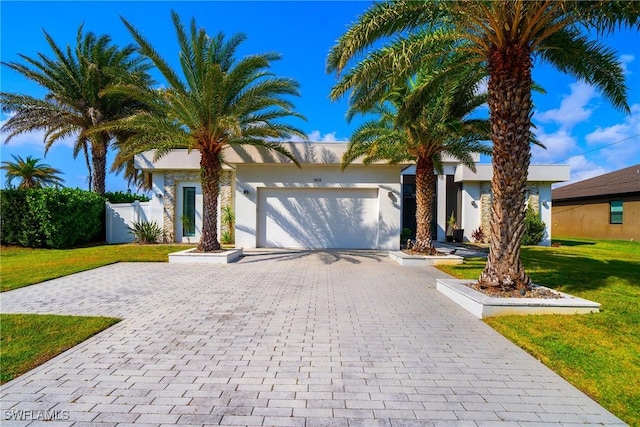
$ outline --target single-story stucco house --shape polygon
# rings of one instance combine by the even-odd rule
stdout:
[[[640,163],[632,166],[554,189],[552,193],[553,205],[553,231],[556,236],[599,239],[640,240]]]
[[[415,202],[411,205],[411,165],[391,165],[384,163],[365,165],[359,160],[342,171],[340,167],[342,155],[347,149],[347,143],[315,143],[301,142],[284,144],[300,161],[301,169],[281,155],[251,146],[228,148],[223,153],[226,162],[220,183],[219,210],[230,205],[235,215],[235,246],[245,248],[329,248],[399,250],[401,232],[404,218],[415,216]],[[153,187],[145,218],[163,226],[165,242],[195,242],[199,239],[202,222],[202,194],[199,175],[199,151],[176,150],[155,161],[153,152],[146,152],[135,157],[136,167],[152,174]],[[434,235],[438,240],[444,240],[447,218],[454,211],[460,228],[464,229],[464,240],[471,240],[471,233],[482,225],[487,231],[491,197],[491,165],[478,165],[476,174],[452,159],[444,159],[444,175],[438,175]],[[537,205],[545,224],[551,224],[551,183],[569,179],[569,166],[534,166],[529,170],[528,202]],[[550,244],[551,231],[549,227],[543,244]],[[224,232],[224,224],[219,223],[220,233]]]

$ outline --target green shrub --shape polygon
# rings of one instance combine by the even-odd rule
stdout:
[[[101,231],[104,221],[104,198],[95,193],[78,189],[61,188],[45,188],[41,189],[16,189],[2,190],[0,194],[0,207],[1,213],[0,224],[2,231],[1,238],[2,244],[12,244],[29,247],[39,247],[62,248],[68,247],[89,242]]]
[[[133,222],[131,227],[129,227],[130,233],[134,235],[136,242],[143,244],[147,244],[158,243],[162,237],[163,231],[156,221],[150,222],[146,221]]]
[[[540,218],[538,213],[530,206],[526,210],[524,229],[524,235],[522,241],[522,245],[538,245],[545,235],[546,231],[546,225]]]
[[[221,243],[226,244],[230,244],[234,243],[234,233],[235,215],[230,206],[226,205],[222,210],[222,215],[221,222],[225,225],[227,229],[221,233]]]
[[[221,233],[221,243],[224,244],[232,244],[234,241],[232,234],[229,230],[226,230]]]
[[[107,200],[111,203],[131,203],[135,201],[145,202],[150,200],[150,198],[144,195],[139,195],[134,193],[130,193],[121,191],[117,191],[115,192],[106,192],[104,195]]]

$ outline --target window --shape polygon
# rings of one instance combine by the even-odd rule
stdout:
[[[406,197],[415,197],[415,191],[416,185],[414,184],[403,184],[403,196]]]
[[[195,187],[183,187],[183,210],[181,219],[182,221],[182,233],[183,237],[195,237]]]
[[[623,201],[610,201],[610,224],[623,224]]]

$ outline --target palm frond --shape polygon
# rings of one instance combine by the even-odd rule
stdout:
[[[331,73],[335,72],[339,75],[349,62],[370,47],[377,41],[383,38],[417,28],[423,28],[436,21],[442,11],[437,2],[426,3],[407,0],[376,3],[363,14],[357,20],[344,35],[340,37],[337,43],[331,50],[327,59],[327,72]]]
[[[590,40],[575,30],[565,29],[550,36],[540,45],[539,54],[542,59],[552,64],[560,70],[599,88],[615,107],[630,113],[630,108],[627,102],[627,88],[625,82],[624,72],[615,52],[598,41]]]

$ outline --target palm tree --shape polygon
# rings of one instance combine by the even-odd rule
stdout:
[[[292,79],[275,76],[268,70],[272,61],[280,59],[280,54],[268,53],[247,56],[239,60],[234,58],[237,48],[246,38],[240,33],[227,40],[222,33],[210,38],[203,29],[198,30],[193,18],[188,35],[176,12],[171,12],[180,48],[180,62],[184,79],[179,76],[140,33],[127,20],[122,20],[138,44],[140,52],[151,60],[166,79],[167,88],[162,90],[146,90],[131,86],[121,87],[119,91],[132,93],[137,99],[152,106],[153,113],[143,111],[118,123],[114,129],[130,132],[130,136],[123,148],[123,157],[154,148],[156,159],[179,147],[199,151],[201,155],[201,180],[203,195],[203,228],[198,250],[208,252],[220,249],[217,230],[219,180],[223,161],[222,151],[227,146],[249,145],[268,148],[285,156],[298,165],[296,158],[275,140],[295,135],[305,138],[303,132],[279,120],[291,116],[302,117],[293,111],[293,104],[283,97],[290,95],[298,96],[298,84]]]
[[[530,156],[532,105],[531,96],[533,59],[549,63],[560,70],[598,87],[614,106],[628,112],[623,71],[614,52],[598,42],[590,39],[587,32],[606,33],[621,25],[638,28],[640,24],[640,2],[599,0],[586,2],[570,0],[450,1],[433,0],[417,1],[400,0],[375,4],[365,12],[339,40],[328,56],[328,71],[340,74],[352,60],[380,40],[395,36],[390,43],[370,54],[358,75],[348,74],[343,77],[345,90],[354,86],[357,80],[372,83],[381,77],[377,70],[393,68],[396,76],[412,75],[425,61],[455,52],[464,53],[458,64],[450,63],[441,69],[443,74],[461,64],[476,62],[484,66],[489,77],[488,92],[493,150],[492,206],[490,224],[490,252],[486,266],[478,281],[482,286],[527,289],[531,282],[520,261],[520,248],[524,227],[526,182]],[[382,86],[389,85],[389,77],[383,78],[376,84]]]
[[[20,156],[12,155],[14,162],[7,161],[3,161],[0,168],[6,172],[7,186],[11,186],[12,181],[17,178],[21,180],[18,186],[19,189],[34,188],[40,188],[48,186],[60,186],[65,181],[57,175],[63,173],[58,169],[54,168],[47,164],[41,163],[41,159],[28,156],[24,159]]]
[[[53,53],[51,57],[39,52],[36,58],[20,55],[26,64],[12,62],[3,64],[46,89],[48,93],[41,99],[26,95],[1,92],[0,99],[4,111],[13,114],[2,127],[2,131],[8,133],[6,142],[18,134],[40,130],[45,131],[45,154],[55,142],[71,136],[75,137],[74,157],[83,151],[89,172],[89,188],[102,195],[105,191],[107,153],[111,142],[120,138],[117,133],[104,131],[94,132],[95,128],[127,115],[140,105],[125,94],[104,94],[105,89],[117,84],[126,82],[143,86],[150,84],[150,78],[146,72],[149,67],[140,57],[134,56],[135,49],[132,45],[120,48],[112,44],[109,36],[105,35],[99,37],[91,32],[84,34],[82,25],[78,28],[75,50],[69,46],[64,50],[57,45],[47,32],[43,33]]]
[[[372,91],[356,87],[347,116],[349,120],[355,113],[373,112],[378,118],[364,123],[354,133],[342,163],[343,169],[354,160],[362,156],[365,164],[382,160],[397,163],[404,161],[416,161],[416,241],[414,250],[429,254],[435,253],[431,233],[432,211],[435,194],[436,172],[442,173],[442,155],[451,155],[475,171],[475,165],[471,153],[476,152],[488,154],[491,150],[479,142],[489,138],[489,120],[467,118],[475,109],[486,102],[486,94],[478,94],[478,85],[482,76],[481,70],[466,67],[464,74],[459,74],[457,79],[451,78],[435,86],[431,84],[435,76],[432,69],[423,69],[413,78],[405,80],[404,84],[392,89],[371,109],[370,104],[373,100],[370,96]],[[429,87],[428,92],[422,89]]]

